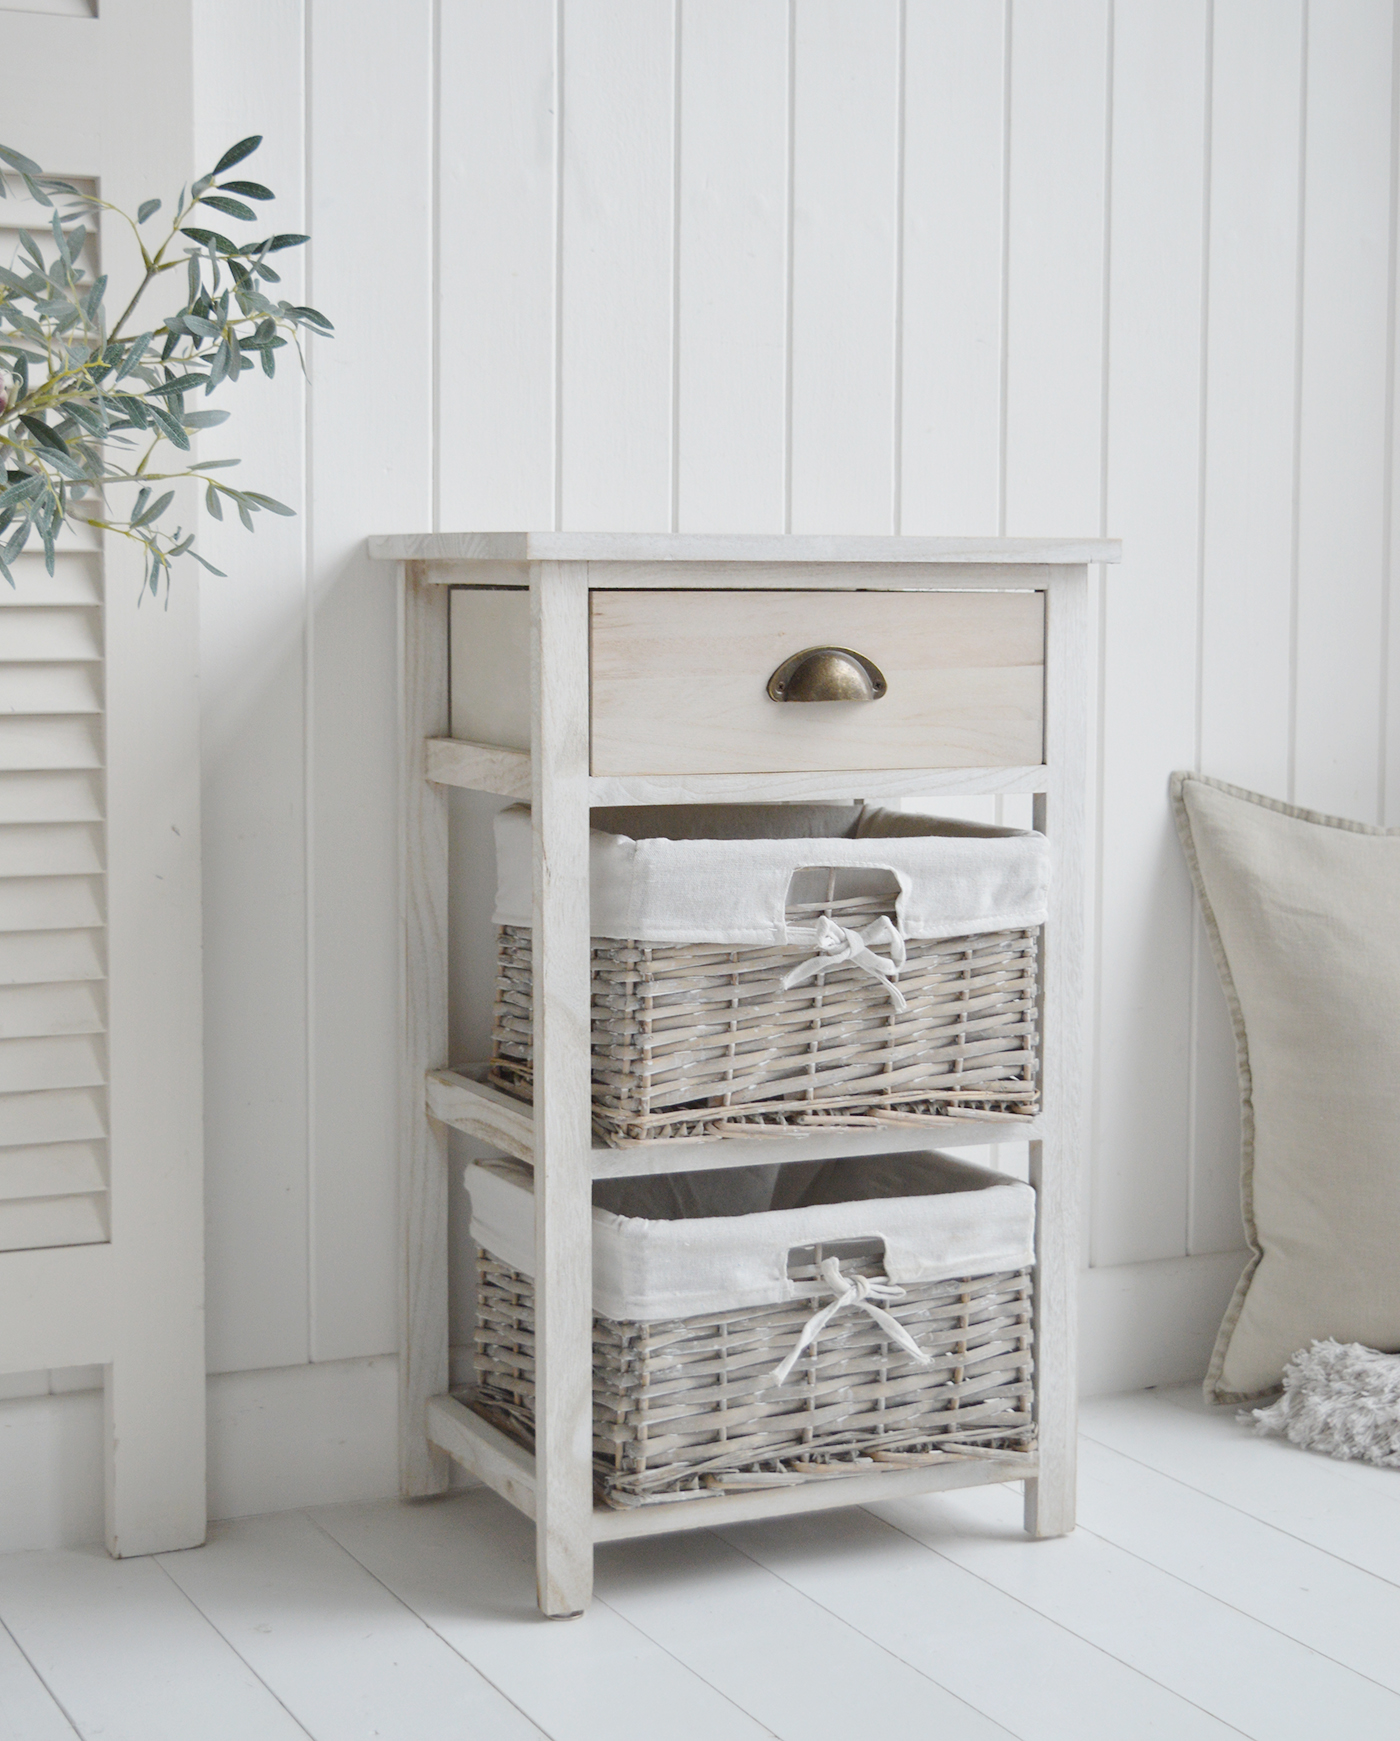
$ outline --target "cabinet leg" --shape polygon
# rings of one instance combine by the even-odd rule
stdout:
[[[1049,1466],[1042,1452],[1040,1476],[1025,1483],[1024,1515],[1024,1530],[1030,1536],[1037,1539],[1054,1538],[1072,1533],[1075,1527],[1075,1474],[1072,1466],[1068,1472],[1053,1459]]]
[[[1035,1411],[1040,1475],[1025,1484],[1024,1528],[1033,1538],[1065,1536],[1074,1529],[1077,1479],[1076,1240],[1078,1219],[1073,1170],[1062,1144],[1032,1143],[1030,1177],[1037,1192],[1037,1264],[1035,1274]]]
[[[565,1617],[583,1612],[592,1590],[592,1377],[591,996],[588,753],[588,576],[583,564],[542,564],[532,573],[532,804],[534,843],[533,980],[537,1579],[539,1607],[546,1616]]]
[[[1077,1403],[1074,1346],[1074,1305],[1071,1276],[1063,1252],[1055,1253],[1052,1242],[1043,1240],[1036,1284],[1036,1411],[1039,1476],[1025,1483],[1024,1528],[1031,1537],[1046,1538],[1069,1534],[1075,1527],[1077,1464]]]

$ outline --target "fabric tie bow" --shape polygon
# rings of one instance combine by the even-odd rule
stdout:
[[[933,1357],[921,1350],[909,1332],[883,1306],[905,1297],[905,1290],[885,1280],[843,1275],[839,1258],[831,1257],[821,1262],[820,1271],[827,1284],[835,1291],[836,1297],[810,1317],[804,1326],[794,1347],[772,1375],[773,1382],[780,1386],[786,1382],[803,1352],[814,1342],[831,1319],[848,1305],[859,1307],[871,1317],[887,1336],[922,1364],[928,1364]]]
[[[903,1012],[908,1004],[895,982],[906,958],[905,939],[888,917],[882,917],[861,931],[841,925],[827,916],[820,916],[814,927],[791,927],[789,934],[796,942],[813,944],[818,952],[789,971],[782,980],[783,988],[789,989],[807,982],[819,973],[847,962],[884,983],[896,1011]],[[873,954],[871,945],[888,945],[890,953],[889,960]]]

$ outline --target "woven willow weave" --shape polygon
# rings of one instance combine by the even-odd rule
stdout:
[[[891,1343],[865,1312],[847,1308],[832,1320],[781,1388],[771,1374],[793,1347],[813,1310],[831,1295],[659,1323],[622,1323],[594,1315],[594,1481],[600,1496],[614,1507],[896,1467],[947,1456],[1028,1451],[1033,1444],[1031,1272],[1019,1270],[913,1287],[888,1309],[934,1360],[925,1366]],[[473,1407],[531,1447],[535,1425],[533,1280],[478,1249],[477,1391]],[[847,1274],[880,1274],[879,1264],[868,1258],[842,1263]],[[792,1270],[795,1280],[815,1281],[815,1264]]]
[[[662,945],[594,938],[592,950],[592,1075],[595,1130],[613,1146],[668,1137],[700,1137],[787,1125],[857,1127],[877,1121],[915,1125],[950,1116],[989,1119],[1025,1118],[1037,1112],[1037,931],[1015,930],[931,942],[910,940],[898,983],[908,1007],[897,1013],[883,985],[850,964],[823,971],[804,985],[785,990],[781,978],[812,953],[801,946]],[[531,931],[501,926],[490,1082],[528,1100],[531,1093]],[[818,912],[857,926],[883,909],[839,901],[789,909],[789,923],[809,924]]]

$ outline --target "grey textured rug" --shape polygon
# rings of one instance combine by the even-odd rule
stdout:
[[[1325,1339],[1294,1355],[1283,1372],[1284,1395],[1270,1407],[1242,1413],[1241,1421],[1253,1420],[1258,1434],[1284,1434],[1293,1444],[1344,1460],[1361,1459],[1380,1466],[1400,1468],[1400,1354],[1386,1354],[1355,1343],[1345,1345]]]

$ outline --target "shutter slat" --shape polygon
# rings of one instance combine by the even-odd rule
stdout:
[[[56,554],[54,575],[50,577],[44,569],[42,556],[36,549],[22,555],[10,565],[17,584],[13,589],[0,582],[0,611],[63,605],[101,605],[102,599],[99,556],[95,550],[78,547],[64,549],[61,544]]]
[[[14,1200],[0,1203],[0,1250],[8,1251],[104,1242],[108,1239],[106,1193]]]
[[[0,1095],[50,1089],[102,1086],[105,1082],[105,1047],[101,1037],[90,1035],[62,1035],[0,1039]]]
[[[10,878],[0,880],[0,932],[19,932],[99,926],[103,923],[102,878],[89,876]]]
[[[11,563],[15,585],[0,584],[0,1252],[103,1242],[109,1237],[106,1119],[105,854],[104,707],[104,588],[101,534],[76,524],[60,531],[51,575],[35,542]],[[47,231],[50,212],[24,198],[10,198],[0,205],[0,259],[14,251],[18,225]],[[95,14],[95,0],[32,0],[43,11]],[[79,259],[90,283],[98,271],[96,222]]]
[[[59,982],[38,984],[0,986],[0,1041],[23,1037],[96,1034],[104,1031],[103,998],[100,985],[95,982]]]
[[[56,1090],[0,1095],[0,1147],[90,1140],[105,1137],[105,1095],[98,1089],[86,1088]]]
[[[92,824],[19,824],[0,827],[0,878],[20,876],[98,874],[103,870],[101,830]]]
[[[21,772],[0,774],[0,824],[72,821],[101,821],[102,813],[100,777],[93,772],[55,771],[51,772]]]
[[[0,1150],[0,1200],[82,1194],[106,1190],[106,1144],[100,1141],[31,1145]]]
[[[106,976],[102,945],[103,933],[97,929],[0,934],[0,986],[18,986],[80,980],[100,980]]]
[[[0,770],[11,771],[96,768],[101,766],[100,725],[96,719],[79,716],[33,716],[0,717]]]
[[[87,714],[101,712],[101,667],[92,663],[78,664],[41,663],[37,664],[0,663],[0,715],[51,714]],[[3,643],[4,620],[0,619],[0,647]]]
[[[7,612],[4,622],[3,658],[8,662],[90,661],[101,659],[100,620],[97,610],[74,607],[37,608],[33,607],[16,607]]]

